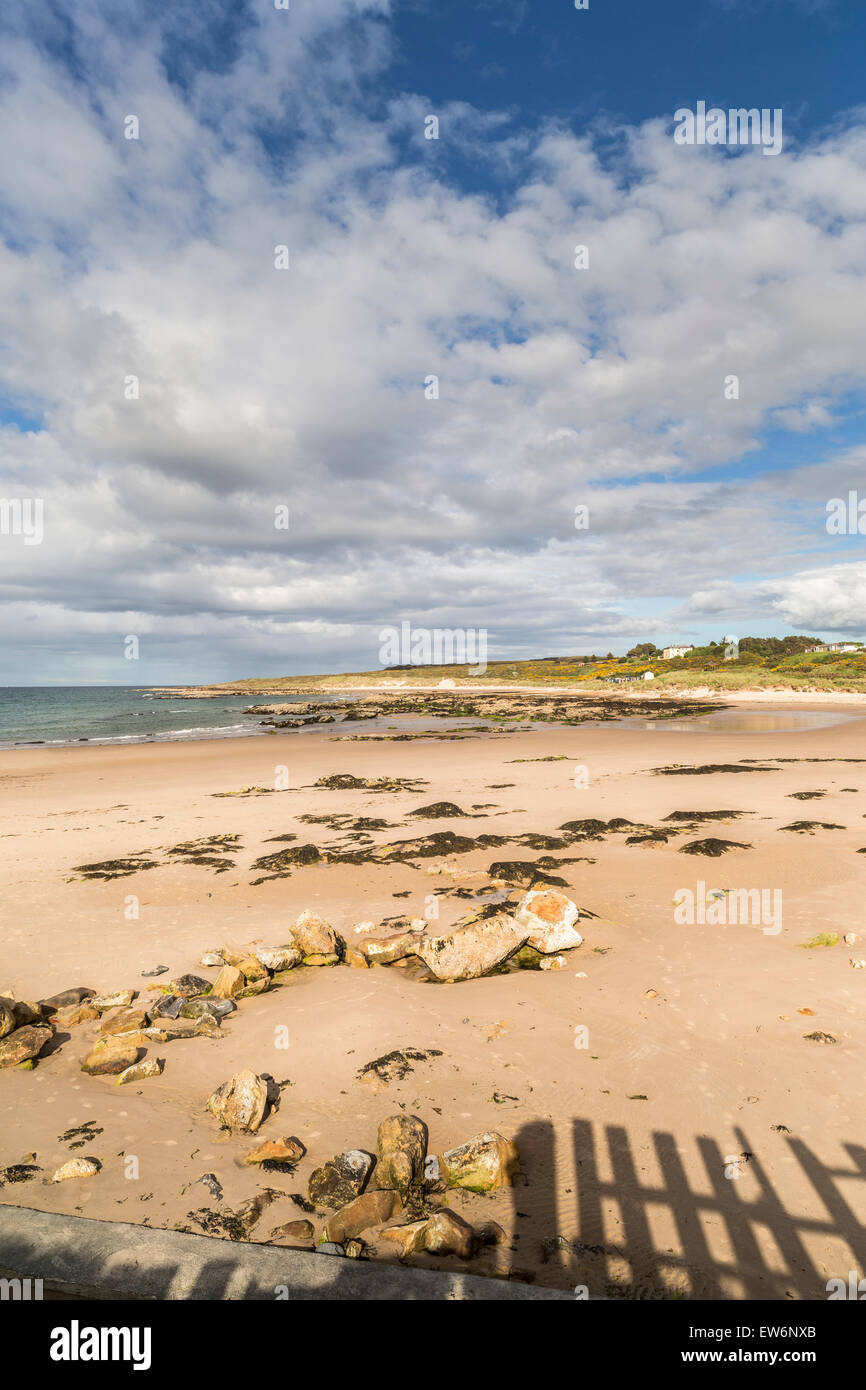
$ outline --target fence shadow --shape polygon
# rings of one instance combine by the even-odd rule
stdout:
[[[657,1131],[652,1135],[653,1157],[636,1148],[623,1125],[595,1125],[588,1119],[575,1118],[570,1129],[573,1186],[558,1185],[568,1196],[557,1203],[555,1130],[551,1122],[528,1123],[516,1137],[527,1185],[514,1188],[514,1226],[521,1254],[533,1253],[548,1270],[543,1282],[586,1286],[591,1296],[711,1299],[824,1299],[829,1277],[847,1277],[849,1267],[866,1270],[866,1229],[848,1199],[854,1184],[866,1184],[866,1147],[846,1144],[847,1164],[828,1168],[800,1138],[779,1138],[786,1148],[786,1173],[795,1162],[798,1179],[807,1179],[810,1215],[787,1208],[743,1129],[733,1131],[742,1159],[743,1182],[715,1139],[699,1135],[692,1140],[699,1161],[686,1170],[682,1144],[669,1132]],[[829,1239],[846,1244],[854,1264],[828,1270],[813,1252]],[[866,1208],[866,1185],[854,1189]]]

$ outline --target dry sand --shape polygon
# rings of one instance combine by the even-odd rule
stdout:
[[[558,974],[523,971],[449,986],[417,983],[399,969],[301,968],[286,987],[247,1001],[223,1025],[221,1040],[183,1040],[149,1052],[165,1059],[164,1075],[127,1088],[79,1072],[96,1025],[83,1024],[33,1071],[0,1071],[0,1166],[35,1157],[47,1175],[73,1154],[94,1154],[104,1165],[98,1177],[52,1185],[37,1181],[0,1188],[0,1203],[195,1230],[189,1212],[219,1206],[195,1179],[215,1172],[230,1208],[265,1185],[303,1194],[312,1168],[348,1147],[374,1148],[378,1121],[402,1109],[423,1117],[435,1153],[492,1128],[517,1141],[523,1172],[517,1187],[488,1197],[457,1193],[451,1204],[472,1222],[495,1218],[513,1239],[508,1259],[542,1284],[644,1296],[680,1291],[691,1297],[824,1298],[827,1279],[865,1268],[866,1148],[863,1141],[866,974],[848,963],[866,955],[866,943],[802,949],[819,932],[862,932],[866,793],[866,717],[828,728],[796,733],[691,733],[668,726],[556,728],[448,742],[335,742],[331,732],[176,745],[0,752],[1,991],[33,999],[73,985],[148,990],[141,973],[163,963],[173,976],[196,969],[202,950],[224,943],[280,943],[300,909],[314,908],[351,939],[355,922],[423,914],[433,889],[483,884],[495,859],[535,860],[544,853],[516,845],[408,864],[314,865],[253,887],[252,859],[282,847],[267,840],[289,833],[319,845],[339,838],[328,826],[299,824],[298,814],[355,813],[397,823],[375,842],[449,829],[464,835],[554,832],[565,820],[621,817],[655,826],[677,810],[743,810],[744,817],[650,846],[626,844],[622,833],[552,853],[591,858],[554,869],[583,910],[584,942]],[[203,1104],[209,1092],[243,1066],[290,1083],[258,1137],[298,1136],[308,1150],[294,1177],[258,1174],[238,1162],[253,1140],[221,1137]],[[708,889],[782,889],[783,931],[766,935],[759,926],[685,926],[674,921],[673,893],[703,880]],[[167,847],[213,834],[239,834],[242,847],[225,873],[167,858]],[[356,1077],[365,1062],[406,1046],[442,1052],[378,1090]],[[386,794],[308,788],[323,773],[424,779],[423,791]],[[152,850],[159,867],[107,882],[75,880],[73,866]],[[658,776],[647,770],[672,763],[729,764],[744,758],[802,759],[769,772]],[[682,855],[678,845],[714,835],[751,844],[718,860]],[[446,798],[478,818],[419,822],[407,812]],[[264,1212],[255,1239],[304,1214],[285,1196]],[[287,792],[219,798],[213,794],[272,784],[281,763],[290,771]],[[91,1120],[100,1133],[74,1152],[58,1136]],[[440,896],[440,929],[473,905],[451,893]],[[805,818],[845,827],[799,835],[779,828]],[[574,787],[576,765],[588,769],[589,786]],[[807,1041],[813,1030],[833,1035],[833,1045]],[[804,802],[790,795],[810,789],[827,794]],[[128,1155],[138,1159],[138,1177],[126,1177]]]

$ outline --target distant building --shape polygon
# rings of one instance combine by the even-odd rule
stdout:
[[[693,644],[687,644],[689,645],[670,646],[663,649],[662,654],[663,659],[667,660],[683,656],[693,649]]]
[[[654,673],[651,671],[647,671],[643,673],[643,678],[645,681],[654,679]]]
[[[806,653],[828,653],[832,652],[849,653],[857,653],[863,651],[863,644],[860,642],[833,642],[835,643],[820,644],[806,649]]]

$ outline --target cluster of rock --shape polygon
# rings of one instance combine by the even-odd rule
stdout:
[[[97,1020],[99,1027],[93,1046],[81,1062],[81,1069],[90,1075],[116,1075],[118,1086],[161,1074],[162,1064],[154,1059],[143,1059],[143,1051],[152,1044],[163,1044],[185,1037],[218,1036],[221,1017],[235,1008],[234,1003],[210,999],[211,982],[195,975],[186,975],[173,982],[157,1002],[140,1003],[136,989],[125,989],[102,995],[90,987],[77,986],[35,1003],[14,1000],[11,996],[0,997],[0,1067],[24,1066],[31,1069],[52,1039],[81,1024]]]
[[[223,947],[205,952],[199,965],[220,970],[214,982],[189,973],[160,988],[161,998],[143,1004],[133,988],[99,996],[96,991],[81,985],[37,1002],[17,1001],[9,993],[0,997],[0,1067],[32,1066],[57,1033],[89,1021],[99,1021],[98,1038],[81,1064],[90,1075],[117,1075],[120,1085],[160,1074],[161,1062],[142,1058],[147,1046],[197,1036],[219,1037],[222,1019],[236,1008],[236,1001],[264,993],[298,965],[321,967],[344,963],[360,968],[418,962],[431,980],[452,982],[477,978],[495,971],[509,961],[542,969],[562,968],[561,952],[581,945],[577,906],[559,891],[544,889],[528,891],[516,903],[477,909],[441,935],[428,935],[426,923],[418,918],[405,929],[372,935],[366,922],[356,929],[356,941],[350,944],[334,927],[313,912],[303,911],[288,931],[288,942],[275,946]]]
[[[487,1132],[438,1155],[428,1153],[428,1126],[416,1115],[397,1114],[380,1122],[375,1154],[357,1148],[336,1155],[314,1170],[309,1178],[307,1208],[326,1216],[316,1249],[321,1253],[360,1257],[368,1247],[358,1238],[373,1227],[384,1227],[377,1236],[402,1259],[421,1252],[470,1258],[483,1247],[503,1241],[506,1234],[492,1221],[476,1228],[445,1206],[448,1188],[484,1193],[512,1184],[519,1167],[519,1154],[513,1142],[496,1132]],[[269,1113],[270,1079],[247,1070],[234,1075],[208,1098],[205,1106],[223,1127],[234,1133],[255,1133]],[[297,1139],[288,1138],[261,1143],[244,1158],[246,1163],[267,1165],[268,1171],[291,1169],[304,1154],[304,1147]],[[288,1240],[312,1247],[315,1231],[311,1221],[296,1221],[274,1229],[269,1239],[278,1243]],[[258,1218],[267,1203],[260,1203],[246,1214]],[[251,1222],[241,1222],[248,1239]]]
[[[551,890],[532,890],[508,907],[489,906],[474,911],[441,935],[428,935],[426,922],[416,919],[408,927],[381,935],[369,934],[367,923],[356,929],[357,939],[351,944],[329,924],[312,912],[303,912],[289,931],[289,943],[275,947],[224,948],[204,954],[201,964],[223,966],[213,986],[212,996],[235,999],[263,992],[271,981],[299,965],[326,966],[344,963],[360,968],[398,964],[413,959],[422,963],[431,978],[449,982],[472,979],[491,973],[514,957],[522,964],[555,969],[565,963],[559,954],[583,943],[576,925],[580,914],[576,905],[562,893]]]

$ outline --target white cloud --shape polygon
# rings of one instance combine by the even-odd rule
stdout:
[[[812,145],[775,159],[675,146],[661,119],[628,132],[626,163],[604,165],[591,139],[553,128],[514,128],[506,113],[443,108],[439,142],[423,142],[424,94],[388,95],[389,5],[378,0],[337,0],[259,15],[228,65],[194,61],[207,36],[192,14],[144,18],[131,8],[129,39],[97,0],[77,3],[79,75],[71,78],[21,24],[3,63],[16,74],[0,90],[0,118],[18,134],[3,175],[0,320],[13,349],[0,360],[5,395],[45,414],[45,433],[1,432],[0,494],[45,496],[46,542],[34,548],[0,536],[0,591],[9,603],[4,634],[32,671],[67,644],[71,680],[81,653],[138,621],[171,679],[243,673],[248,660],[273,671],[376,662],[373,635],[384,622],[487,626],[498,652],[569,650],[647,635],[646,600],[693,622],[736,612],[824,630],[849,595],[849,572],[824,531],[824,503],[857,468],[848,454],[816,445],[812,468],[750,477],[724,467],[755,452],[767,425],[809,435],[839,421],[846,392],[864,387],[866,117],[856,116]],[[499,203],[448,180],[452,156],[506,171],[515,191]],[[187,85],[167,78],[163,23],[178,63],[188,51]],[[141,141],[123,140],[122,117],[132,110],[141,117]],[[590,505],[590,531],[574,532],[574,504]],[[273,529],[275,504],[291,506],[291,531]],[[274,246],[290,245],[291,270],[274,270]],[[590,269],[573,268],[574,245],[590,247]],[[127,375],[139,376],[140,400],[123,398]],[[422,381],[437,374],[440,399],[425,400]],[[724,379],[739,376],[740,399],[725,400]]]

